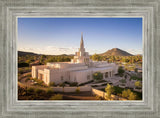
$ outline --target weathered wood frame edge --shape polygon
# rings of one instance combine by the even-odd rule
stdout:
[[[25,116],[29,115],[33,117],[38,114],[41,116],[48,115],[50,118],[53,114],[58,116],[66,114],[66,113],[70,116],[75,114],[76,115],[82,116],[86,114],[90,116],[95,116],[99,113],[99,116],[110,116],[114,117],[119,116],[125,116],[132,115],[133,117],[142,116],[149,117],[151,116],[158,117],[159,113],[159,106],[158,93],[160,83],[158,79],[159,75],[158,71],[159,67],[159,63],[158,38],[159,28],[160,28],[158,23],[159,17],[158,13],[159,9],[159,1],[142,2],[132,1],[111,2],[106,1],[96,2],[85,1],[79,2],[81,1],[73,2],[74,1],[66,2],[60,2],[56,1],[52,2],[43,2],[35,1],[25,2],[15,0],[13,1],[1,1],[1,6],[2,10],[1,15],[1,28],[0,33],[1,39],[0,54],[2,55],[0,59],[1,67],[1,90],[2,90],[1,94],[2,116],[10,116],[12,115],[16,117],[24,115]],[[144,88],[145,94],[143,102],[134,102],[130,101],[124,102],[102,102],[91,102],[89,101],[77,102],[74,101],[68,102],[69,101],[59,102],[20,102],[16,100],[16,83],[17,69],[16,62],[17,58],[16,41],[16,20],[17,16],[23,16],[27,15],[40,16],[44,15],[53,16],[63,16],[67,15],[74,16],[103,16],[112,13],[113,15],[115,11],[120,13],[116,16],[133,14],[134,9],[136,14],[138,14],[143,16],[146,21],[144,25],[144,35],[144,40],[143,44],[144,50],[144,58],[143,58],[145,70],[144,71],[144,77],[145,79],[144,84]],[[52,12],[56,9],[56,12]],[[117,9],[118,11],[114,10]]]

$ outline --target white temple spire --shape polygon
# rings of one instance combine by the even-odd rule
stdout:
[[[80,45],[80,49],[84,49],[84,45],[83,38],[83,31],[81,34],[81,40]]]

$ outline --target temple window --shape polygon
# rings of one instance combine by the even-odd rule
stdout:
[[[108,72],[105,73],[105,78],[108,78]]]

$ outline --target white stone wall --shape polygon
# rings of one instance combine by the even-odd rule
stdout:
[[[50,69],[44,69],[44,79],[43,77],[44,84],[45,82],[48,86],[50,82]]]
[[[81,71],[76,71],[70,72],[71,83],[72,82],[78,82],[80,85],[80,83],[84,83],[88,81],[92,80],[92,71],[90,70],[83,70]],[[90,77],[90,79],[87,79],[88,74]]]
[[[54,82],[56,84],[62,83],[66,81],[69,81],[69,72],[67,71],[60,71],[56,70],[58,71],[54,70],[50,70],[50,82]]]
[[[105,78],[105,73],[108,72],[109,72],[109,77],[111,77],[112,75],[117,73],[118,66],[115,64],[109,64],[107,62],[95,62],[94,64],[96,65],[93,65],[98,67],[93,67],[89,68],[83,63],[78,64],[70,63],[48,63],[47,66],[43,65],[37,66],[32,66],[32,77],[34,78],[38,78],[38,73],[43,74],[43,81],[47,84],[51,83],[49,82],[54,82],[56,84],[62,83],[66,81],[71,82],[78,82],[80,85],[80,83],[84,83],[93,79],[93,73],[98,72],[104,73],[103,74],[103,78]],[[59,68],[54,68],[54,66],[61,67],[58,69]],[[90,76],[90,79],[87,78],[87,76]],[[97,65],[100,64],[100,66]],[[108,65],[107,67],[107,63]],[[110,75],[111,72],[111,76]],[[103,64],[105,65],[102,65]]]
[[[76,92],[76,89],[79,88],[80,92],[91,91],[92,88],[89,86],[81,86],[79,87],[52,87],[55,93],[56,92]]]
[[[32,78],[38,78],[38,70],[41,69],[43,69],[47,66],[45,65],[40,65],[38,66],[32,66]]]

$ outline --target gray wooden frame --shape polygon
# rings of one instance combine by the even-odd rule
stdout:
[[[52,117],[58,118],[61,117],[67,118],[76,117],[96,117],[94,118],[108,117],[117,118],[115,117],[124,118],[129,118],[127,117],[136,118],[156,118],[160,117],[160,99],[158,99],[160,92],[160,80],[158,80],[160,77],[160,44],[159,40],[160,36],[160,0],[93,0],[28,0],[0,0],[0,57],[0,117],[4,118],[8,117],[19,118]],[[16,38],[17,30],[17,17],[22,17],[20,16],[27,17],[29,16],[38,17],[81,17],[143,17],[143,101],[18,101],[17,98],[17,36]]]

